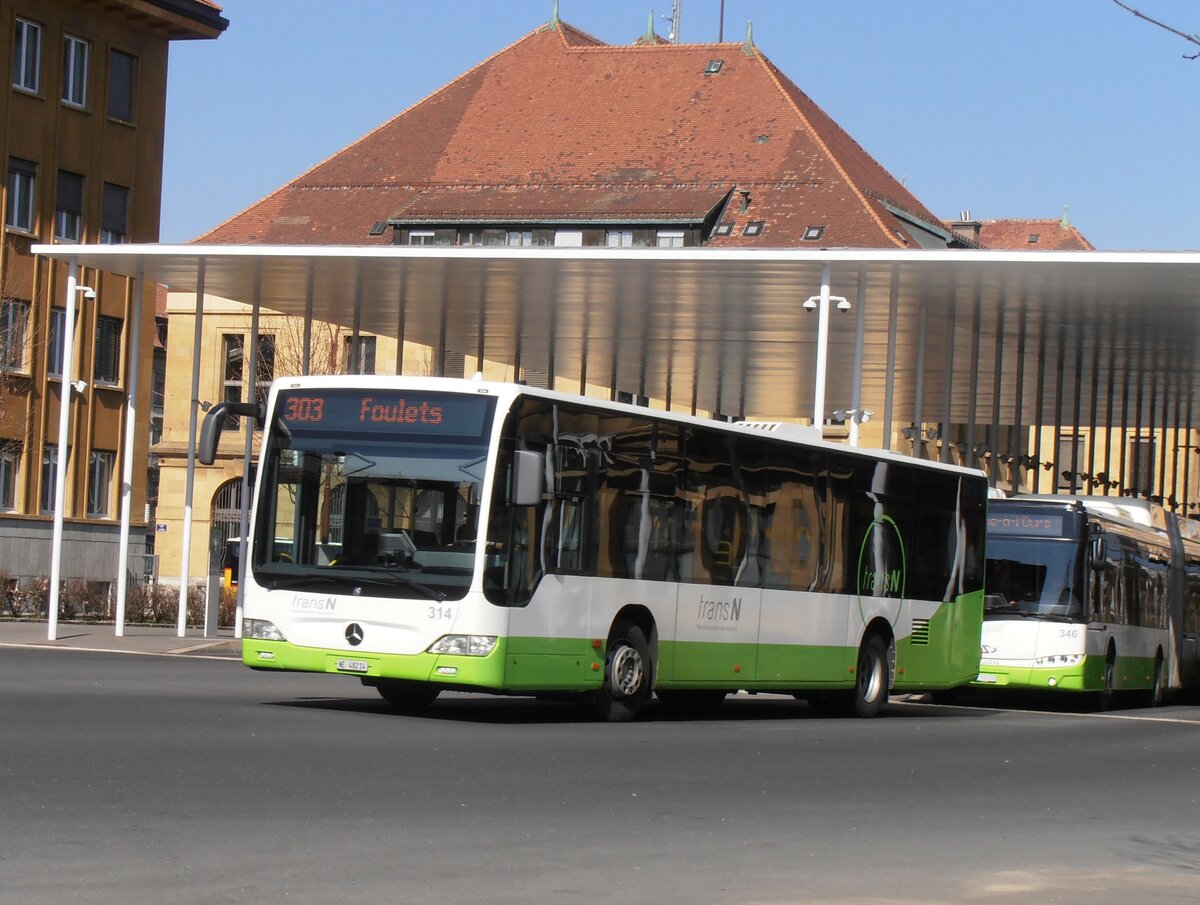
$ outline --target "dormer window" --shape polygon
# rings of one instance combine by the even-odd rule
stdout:
[[[745,237],[755,237],[761,234],[765,225],[765,221],[761,220],[747,222],[742,234]]]
[[[1035,244],[1039,243],[1040,239],[1040,234],[1036,233],[1032,233],[1034,234],[1029,234],[1027,242],[1030,244]]]
[[[724,61],[721,59],[713,59],[708,61],[704,70],[704,75],[713,75],[718,73],[722,70]]]
[[[728,236],[732,234],[733,224],[727,222],[718,224],[714,233],[717,236]]]
[[[819,240],[823,237],[825,226],[821,225],[822,226],[810,226],[806,228],[803,234],[803,240],[808,241],[815,241]]]

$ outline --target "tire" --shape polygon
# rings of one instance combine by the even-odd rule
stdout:
[[[439,695],[441,689],[424,683],[392,679],[382,679],[374,686],[383,699],[396,710],[405,711],[419,710],[431,704]]]
[[[854,713],[863,718],[876,717],[889,695],[890,673],[888,655],[888,646],[882,637],[876,634],[866,640],[859,652],[856,671],[853,706]]]
[[[1154,683],[1151,690],[1150,705],[1152,707],[1162,706],[1166,701],[1167,693],[1166,684],[1165,667],[1162,652],[1160,651],[1156,653],[1154,676]]]
[[[628,721],[636,715],[649,697],[653,684],[653,665],[645,635],[640,627],[631,623],[618,623],[614,628],[607,643],[603,687],[593,695],[593,710],[599,719],[610,722]]]
[[[1110,647],[1107,653],[1103,675],[1103,689],[1097,693],[1097,709],[1104,711],[1112,710],[1115,704],[1116,693],[1115,688],[1115,663],[1116,657],[1114,648]]]
[[[727,692],[722,690],[703,690],[657,690],[656,695],[663,704],[674,712],[691,715],[702,714],[716,709],[725,699]]]

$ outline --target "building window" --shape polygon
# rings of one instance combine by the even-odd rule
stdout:
[[[533,247],[533,233],[529,230],[508,230],[506,236],[506,245],[510,247]]]
[[[731,235],[733,227],[732,223],[725,222],[718,224],[715,230],[715,236],[727,236]]]
[[[434,230],[410,230],[408,236],[409,239],[408,244],[411,246],[434,246],[436,237]]]
[[[110,512],[110,501],[113,472],[115,461],[115,453],[110,451],[94,451],[90,454],[88,484],[87,515],[91,517],[107,517]]]
[[[1057,486],[1060,491],[1075,493],[1081,490],[1081,482],[1077,473],[1085,458],[1084,448],[1086,441],[1085,435],[1069,434],[1062,434],[1059,438],[1056,463],[1057,473]]]
[[[62,241],[79,242],[82,237],[82,215],[84,176],[59,169],[58,174],[58,187],[56,203],[55,230],[55,238]]]
[[[359,336],[356,347],[353,336],[346,336],[344,346],[344,372],[357,374],[372,375],[376,373],[376,336]]]
[[[13,86],[35,93],[40,92],[40,76],[42,33],[41,26],[27,20],[16,18],[13,52]]]
[[[680,230],[673,230],[669,231],[659,230],[656,236],[656,246],[662,248],[678,248],[684,246],[684,232]]]
[[[110,53],[108,97],[107,114],[110,118],[129,123],[134,122],[134,91],[137,63],[137,58],[114,48]]]
[[[244,362],[244,336],[235,334],[224,334],[223,339],[223,386],[222,401],[229,403],[238,403],[242,401]],[[232,417],[228,422],[236,428],[238,421],[237,417]]]
[[[106,182],[103,185],[103,195],[100,240],[101,244],[121,244],[125,242],[128,230],[127,225],[129,188]]]
[[[810,226],[805,229],[803,236],[803,239],[807,241],[813,241],[820,240],[823,236],[825,230],[825,226]]]
[[[620,247],[624,248],[633,246],[633,230],[608,230],[606,233],[606,247]]]
[[[238,334],[224,334],[223,339],[223,401],[237,403],[250,396],[244,392],[247,371],[245,364],[245,336]],[[259,335],[256,367],[258,375],[252,400],[259,404],[265,403],[271,382],[274,378],[276,350],[274,335]],[[231,415],[228,423],[236,427],[239,420]]]
[[[765,225],[765,221],[759,220],[747,223],[742,234],[745,237],[754,237],[761,234]]]
[[[96,329],[93,376],[96,383],[114,385],[119,381],[120,371],[122,319],[101,315],[97,317]]]
[[[0,305],[0,370],[24,372],[26,363],[26,346],[30,306],[27,302],[5,298]]]
[[[12,156],[9,160],[8,183],[8,193],[6,209],[6,226],[30,232],[34,231],[35,219],[35,196],[37,165],[33,162]]]
[[[557,230],[554,235],[554,243],[555,247],[583,247],[583,230]]]
[[[261,405],[265,405],[271,384],[275,375],[275,337],[271,335],[260,335],[258,339],[257,358],[256,363],[258,376],[254,398],[255,402]]]
[[[22,448],[19,441],[4,439],[0,439],[0,511],[14,511],[16,507],[17,476],[19,468]]]
[[[57,445],[43,447],[43,457],[41,473],[41,483],[39,499],[39,509],[41,514],[52,514],[55,508],[57,472],[58,449]],[[71,448],[67,447],[67,463],[69,466]]]
[[[1153,492],[1155,477],[1155,438],[1147,436],[1131,438],[1128,445],[1128,472],[1131,477],[1126,483],[1136,493],[1147,497]]]
[[[50,312],[47,352],[47,365],[48,375],[61,378],[65,337],[65,310],[61,308],[52,308]]]
[[[64,34],[62,96],[62,102],[84,109],[87,105],[88,67],[90,56],[90,41]]]

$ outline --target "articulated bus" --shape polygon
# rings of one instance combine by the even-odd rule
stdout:
[[[425,706],[445,689],[577,698],[606,720],[630,719],[653,693],[672,706],[712,705],[732,691],[777,692],[808,699],[823,707],[872,717],[890,692],[947,689],[974,680],[979,668],[987,484],[981,472],[822,442],[811,428],[767,423],[726,423],[507,384],[435,378],[306,377],[276,380],[265,405],[222,404],[207,415],[200,457],[211,460],[227,414],[252,414],[264,427],[244,595],[243,661],[254,669],[314,671],[358,677],[398,709]]]
[[[980,674],[972,685],[1092,693],[1104,707],[1111,706],[1116,691],[1143,690],[1159,705],[1170,691],[1196,688],[1200,681],[1200,547],[1194,526],[1152,503],[1105,497],[1029,496],[990,501],[988,517],[986,591]]]

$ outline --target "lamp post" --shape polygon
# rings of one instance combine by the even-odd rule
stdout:
[[[818,310],[819,315],[814,386],[814,414],[813,423],[819,430],[823,429],[828,337],[829,329],[829,303],[834,300],[839,311],[845,313],[852,309],[851,303],[844,297],[830,295],[831,266],[827,263],[822,268],[820,295],[808,297],[802,307],[807,311]]]
[[[77,283],[77,261],[73,259],[69,262],[61,371],[61,388],[55,485],[50,584],[48,606],[48,640],[56,640],[60,594],[63,524],[66,505],[65,496],[71,399],[73,390],[80,392],[87,386],[84,381],[72,382],[75,308],[76,295],[81,293],[85,299],[96,299],[95,289]]]

